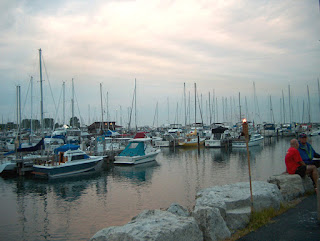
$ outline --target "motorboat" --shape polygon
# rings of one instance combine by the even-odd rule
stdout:
[[[231,140],[231,136],[228,129],[222,125],[215,124],[217,125],[211,130],[212,134],[211,133],[210,139],[205,140],[205,147],[211,147],[216,148],[227,147],[232,144],[231,143],[230,138]]]
[[[91,156],[87,155],[84,151],[80,150],[78,145],[67,144],[60,147],[55,150],[54,154],[51,160],[42,162],[38,160],[38,163],[33,165],[33,174],[37,177],[42,177],[50,179],[69,176],[84,173],[88,173],[99,170],[102,165],[103,161],[103,156]]]
[[[144,163],[155,160],[157,155],[162,151],[158,148],[153,147],[151,143],[152,138],[136,138],[138,139],[133,139],[129,141],[128,145],[126,147],[119,155],[115,156],[115,159],[114,164],[137,164]]]
[[[262,144],[264,139],[264,138],[261,134],[257,133],[253,134],[252,134],[249,139],[248,144],[249,147],[254,146],[258,146]],[[232,148],[246,148],[246,141],[244,136],[240,136],[240,138],[232,140]]]

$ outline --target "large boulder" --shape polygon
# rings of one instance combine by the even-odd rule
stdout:
[[[234,232],[238,229],[244,228],[249,222],[251,211],[251,205],[250,186],[248,182],[213,187],[201,190],[197,194],[196,199],[196,203],[194,211],[194,215],[199,222],[197,211],[200,210],[203,212],[210,212],[207,210],[214,209],[219,210],[219,214],[222,218],[221,222],[225,222],[226,225],[231,232]],[[277,210],[279,209],[282,198],[281,194],[277,186],[270,183],[258,181],[252,182],[253,200],[253,207],[255,211],[260,211],[264,209],[272,207]],[[224,228],[214,228],[214,225],[206,225],[207,230],[203,230],[205,238],[207,234],[211,234],[212,237],[220,235],[212,235],[215,232],[220,232]],[[204,226],[200,223],[199,223],[200,227]],[[205,215],[214,215],[209,213]],[[216,219],[210,218],[214,220]]]
[[[201,230],[200,230],[196,221],[193,217],[185,217],[173,214],[171,212],[158,210],[145,210],[131,220],[132,221],[123,226],[109,227],[99,231],[91,239],[91,241],[101,241],[105,240],[112,241],[128,240],[133,241],[143,241],[147,240],[160,241],[196,241],[203,240],[203,236]]]
[[[307,176],[305,178],[301,178],[298,174],[294,174],[282,173],[284,174],[274,175],[270,177],[269,176],[268,182],[277,185],[285,201],[290,201],[300,196],[304,195],[306,191],[312,191],[313,189],[313,184],[311,178]]]
[[[226,223],[220,213],[219,209],[217,208],[208,207],[196,206],[193,212],[193,215],[197,221],[202,232],[203,232],[204,240],[207,241],[211,241],[222,240],[230,237],[231,233],[226,224]]]

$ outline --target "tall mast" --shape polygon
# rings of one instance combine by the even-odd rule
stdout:
[[[72,104],[72,127],[74,128],[75,127],[74,118],[74,82],[72,77],[72,102],[71,100]]]
[[[135,95],[134,93],[135,97],[135,121],[136,133],[137,131],[137,113],[136,98],[136,78],[135,80]]]
[[[167,101],[168,113],[168,124],[170,124],[169,115],[169,97],[167,97]]]
[[[67,124],[65,122],[65,83],[63,80],[63,124]]]
[[[289,101],[289,114],[290,126],[292,122],[292,117],[291,102],[291,96],[290,89],[290,85],[288,85],[288,89]]]
[[[209,120],[210,124],[209,122],[210,126],[212,123],[212,118],[211,105],[210,92],[209,90],[209,118],[210,122]]]
[[[30,130],[31,128],[30,135],[32,139],[33,129],[32,119],[33,117],[33,79],[32,75],[30,80],[31,88],[31,114],[30,119],[31,117],[30,126]]]
[[[39,50],[39,60],[40,76],[40,90],[41,98],[40,105],[41,111],[40,109],[41,117],[41,135],[43,138],[44,132],[43,134],[44,128],[43,111],[43,90],[42,81],[43,83],[42,76],[42,68],[41,51],[41,47]]]
[[[240,118],[240,122],[242,122],[241,115],[241,109],[240,96],[240,91],[239,94],[239,106]]]
[[[16,98],[17,102],[17,135],[19,146],[21,142],[21,134],[20,136],[21,128],[21,98],[20,89],[20,85],[18,85],[16,89],[17,93],[16,96],[17,94]]]
[[[184,84],[184,102],[185,116],[185,127],[187,122],[186,105],[186,94],[185,81]]]
[[[282,89],[282,102],[283,116],[283,123],[286,123],[285,112],[285,107],[284,94]]]
[[[196,99],[196,83],[194,83],[195,91],[195,124],[197,122],[196,119],[196,113],[197,109],[196,108],[196,102],[197,104]]]
[[[309,124],[311,124],[311,102],[310,101],[309,88],[307,84],[307,88],[308,102],[308,112]]]
[[[109,131],[109,123],[110,119],[109,114],[109,110],[108,105],[109,107],[108,100],[108,91],[107,94],[107,127]]]
[[[188,113],[189,119],[189,126],[191,123],[191,101],[190,92],[189,90],[188,96],[188,100],[189,104],[187,105],[189,106],[188,110],[189,114]]]
[[[213,88],[213,93],[212,100],[213,98],[212,104],[213,118],[213,122],[216,122],[216,115],[215,100],[215,91]]]
[[[319,82],[319,78],[317,80],[318,88],[318,92],[319,104],[319,108],[320,106],[320,89]],[[319,111],[319,113],[320,113],[320,112]]]
[[[102,83],[100,83],[100,92],[101,106],[101,128],[102,132],[104,129],[103,114],[103,108],[102,93]]]

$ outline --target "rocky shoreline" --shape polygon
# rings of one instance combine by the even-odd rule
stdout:
[[[135,217],[128,223],[122,226],[116,226],[108,227],[97,232],[91,239],[91,241],[114,240],[142,240],[175,241],[179,240],[184,241],[192,240],[196,241],[203,240],[223,240],[230,237],[235,232],[246,227],[250,220],[251,210],[251,202],[249,182],[244,182],[227,185],[211,187],[199,191],[196,196],[195,205],[191,212],[175,202],[166,210],[145,210]],[[260,211],[271,207],[278,211],[282,202],[287,202],[295,199],[305,194],[306,192],[313,191],[312,180],[308,177],[302,178],[298,175],[291,175],[285,173],[272,176],[266,182],[260,181],[256,181],[252,182],[253,199],[253,210]]]

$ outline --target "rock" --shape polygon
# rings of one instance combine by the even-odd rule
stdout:
[[[193,217],[184,217],[173,214],[171,212],[158,210],[145,210],[137,216],[133,218],[131,222],[123,226],[105,228],[96,233],[91,239],[93,241],[100,241],[104,240],[113,241],[127,240],[138,241],[152,240],[157,241],[175,241],[177,240],[186,241],[190,240],[194,241],[203,240],[203,236],[196,221]]]
[[[212,187],[199,191],[196,198],[195,213],[197,210],[218,209],[220,216],[224,219],[219,222],[225,222],[227,227],[233,232],[238,229],[245,227],[249,222],[251,211],[250,184],[248,182],[244,183],[238,183],[229,185]],[[252,182],[253,198],[253,206],[255,211],[260,211],[264,209],[272,207],[277,210],[280,208],[280,204],[282,200],[282,197],[280,192],[276,185],[265,182],[255,181]],[[207,234],[216,231],[214,230],[209,230],[204,234],[205,238]],[[210,234],[210,236],[219,236]],[[200,218],[196,218],[198,222]],[[212,215],[216,213],[215,211]],[[216,219],[210,218],[214,220]],[[199,223],[200,227],[201,223]]]
[[[306,192],[310,192],[314,191],[314,188],[312,180],[309,176],[305,176],[307,177],[301,178],[302,184],[304,188],[305,193]]]
[[[227,226],[218,208],[204,207],[195,207],[194,212],[193,210],[193,215],[197,221],[202,232],[203,232],[204,240],[208,241],[212,241],[225,239],[230,237],[231,235],[230,231]]]
[[[281,193],[284,200],[286,201],[290,201],[304,194],[305,193],[305,189],[303,184],[302,179],[298,174],[292,174],[284,173],[286,174],[274,175],[270,177],[269,176],[268,182],[277,185]]]
[[[233,232],[239,229],[242,229],[246,227],[250,220],[251,211],[251,207],[244,207],[242,208],[241,208],[230,210],[227,211],[226,219],[226,223],[228,224],[229,229]]]
[[[167,211],[179,216],[183,216],[186,217],[190,216],[190,214],[188,210],[180,205],[176,203],[172,203],[168,209],[167,210]]]

